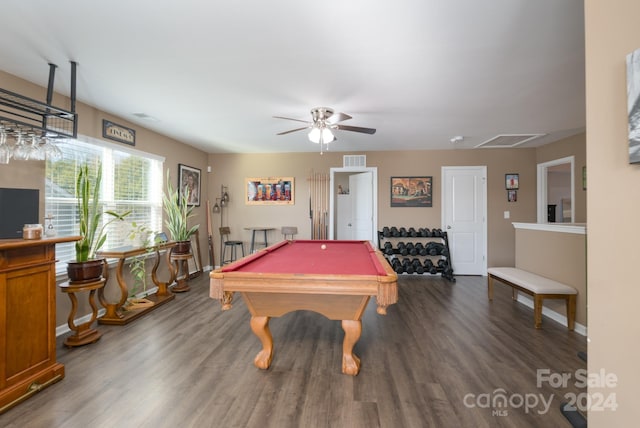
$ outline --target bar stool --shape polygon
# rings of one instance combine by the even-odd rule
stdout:
[[[243,241],[237,240],[230,240],[229,236],[231,232],[229,227],[220,227],[219,230],[223,244],[223,250],[221,256],[221,265],[235,261],[237,256],[236,252],[236,248],[239,246],[241,250],[243,258],[245,255],[244,250]],[[227,247],[231,248],[230,249],[230,259],[226,260],[225,257]]]
[[[287,240],[287,236],[291,235],[291,239],[292,241],[294,237],[298,232],[298,231],[297,227],[289,226],[284,226],[281,228],[281,232],[284,237],[285,240]]]

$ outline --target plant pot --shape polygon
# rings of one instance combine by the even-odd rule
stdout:
[[[177,241],[175,246],[173,248],[172,253],[175,254],[189,254],[190,252],[191,246],[191,242],[189,241]]]
[[[98,280],[102,277],[104,264],[104,259],[92,259],[87,261],[79,262],[76,261],[68,262],[67,269],[68,278],[71,283],[89,282]]]

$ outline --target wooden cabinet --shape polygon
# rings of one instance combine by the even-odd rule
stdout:
[[[62,237],[60,238],[33,240],[0,240],[0,413],[2,413],[40,390],[64,377],[64,366],[56,361],[56,313],[55,243],[75,241],[80,237]]]

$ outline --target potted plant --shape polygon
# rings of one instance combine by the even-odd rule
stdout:
[[[135,310],[153,306],[154,302],[144,297],[138,297],[139,293],[146,293],[147,287],[147,273],[146,269],[147,255],[153,252],[153,245],[159,245],[158,237],[152,243],[151,236],[155,233],[145,225],[132,221],[131,226],[132,228],[128,236],[134,247],[145,248],[145,254],[141,256],[134,256],[129,263],[130,271],[133,282],[132,286],[129,290],[129,295],[126,303],[123,308],[125,310]]]
[[[178,188],[174,188],[171,183],[169,170],[167,170],[166,180],[167,178],[166,191],[163,195],[163,200],[164,210],[166,215],[165,224],[171,236],[171,239],[177,243],[173,250],[174,253],[188,253],[190,249],[190,237],[199,229],[199,224],[189,227],[188,223],[189,219],[195,215],[193,212],[194,206],[188,204],[189,198],[189,189],[186,185],[181,193]]]
[[[75,243],[76,257],[75,261],[68,262],[67,270],[70,282],[78,282],[98,279],[102,276],[103,260],[95,258],[95,254],[103,245],[107,239],[106,229],[108,225],[117,220],[121,221],[132,212],[130,211],[121,214],[113,211],[104,212],[113,218],[102,224],[103,213],[99,203],[99,198],[102,174],[101,166],[99,163],[95,178],[90,177],[88,165],[81,166],[76,179],[76,193],[79,221],[79,234],[82,238]]]

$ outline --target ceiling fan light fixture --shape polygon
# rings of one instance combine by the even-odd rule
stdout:
[[[317,127],[313,127],[308,135],[309,140],[314,143],[319,144],[322,142],[323,144],[327,144],[336,140],[334,135],[330,129],[324,127],[322,128]]]

